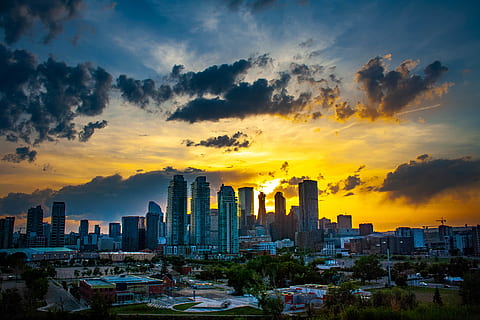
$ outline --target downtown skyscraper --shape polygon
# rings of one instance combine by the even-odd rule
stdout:
[[[122,251],[136,251],[141,250],[145,248],[145,217],[135,216],[123,216],[122,219]]]
[[[50,243],[50,247],[63,247],[65,243],[65,202],[54,202],[52,208],[51,222]]]
[[[300,207],[298,223],[298,230],[295,241],[298,247],[302,249],[313,248],[321,242],[321,233],[318,229],[318,190],[317,181],[309,180],[305,180],[299,184],[299,203]]]
[[[211,245],[210,240],[210,188],[205,176],[198,176],[191,185],[191,192],[192,196],[191,203],[191,236],[190,243],[193,245]]]
[[[40,205],[36,207],[28,209],[27,216],[27,224],[26,228],[27,246],[30,247],[42,247],[46,245],[46,240],[44,236],[43,229],[43,210]]]
[[[237,254],[239,250],[238,219],[237,214],[237,201],[234,189],[230,186],[224,186],[223,183],[217,196],[218,200],[218,222],[219,244],[219,252],[229,254]]]
[[[253,187],[244,187],[238,189],[239,213],[239,232],[241,236],[247,235],[247,230],[252,229],[255,221],[254,208],[254,192]]]
[[[187,244],[187,235],[186,231],[187,217],[187,183],[182,175],[175,175],[171,181],[168,188],[167,211],[167,245],[177,246]]]
[[[160,215],[163,219],[163,214],[161,209],[159,205],[153,201],[150,201],[148,207],[148,211],[146,215],[146,247],[152,250],[156,249],[158,247],[158,243],[160,223]]]

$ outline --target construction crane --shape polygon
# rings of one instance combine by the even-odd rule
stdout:
[[[423,226],[421,227],[425,230],[429,230],[427,229],[431,227],[436,227],[434,226]]]
[[[441,223],[441,225],[444,225],[445,221],[446,223],[446,218],[445,220],[442,216],[441,219],[435,220]]]

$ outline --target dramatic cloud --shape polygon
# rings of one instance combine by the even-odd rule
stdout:
[[[307,176],[297,177],[293,176],[288,180],[282,180],[281,182],[282,184],[286,184],[290,185],[299,186],[297,185],[305,180],[309,180],[311,178]]]
[[[209,93],[211,94],[218,95],[230,90],[239,76],[245,73],[252,65],[251,61],[243,60],[243,59],[230,64],[232,65],[225,64],[218,66],[214,65],[200,72],[193,72],[181,73],[183,66],[175,66],[171,74],[172,79],[176,81],[176,83],[173,87],[176,94],[186,94],[192,96],[202,96]]]
[[[28,162],[32,162],[36,160],[37,151],[33,150],[32,149],[31,151],[29,147],[18,147],[20,148],[16,148],[16,153],[14,154],[6,154],[1,160],[15,163],[19,163],[23,161],[28,160]]]
[[[31,33],[37,23],[41,23],[47,30],[47,34],[44,39],[44,42],[48,42],[62,31],[64,23],[78,15],[82,7],[83,0],[2,0],[0,7],[0,28],[4,29],[5,41],[10,44],[19,40],[21,36],[26,35]]]
[[[159,104],[171,98],[173,93],[171,87],[168,85],[161,85],[157,90],[155,87],[155,81],[151,79],[139,80],[132,79],[125,75],[122,75],[117,78],[116,86],[121,92],[121,96],[127,101],[143,108],[151,102]]]
[[[300,111],[306,107],[311,97],[309,93],[303,93],[297,98],[288,94],[287,90],[284,88],[280,90],[275,87],[278,84],[269,85],[267,79],[258,79],[252,84],[244,82],[234,86],[226,93],[223,99],[217,97],[212,99],[200,98],[191,101],[181,108],[179,108],[166,119],[187,121],[191,123],[208,120],[215,121],[226,118],[238,118],[242,119],[248,116],[265,114],[280,115],[288,115]]]
[[[363,184],[364,183],[361,179],[359,175],[360,171],[364,169],[366,165],[362,165],[353,173],[355,174],[350,175],[346,178],[337,182],[332,182],[327,185],[327,189],[322,193],[329,194],[327,193],[334,194],[335,194],[341,191],[350,191]],[[353,192],[348,192],[348,193],[343,196],[350,196],[354,194]]]
[[[44,209],[45,215],[49,214],[51,204],[55,201],[66,201],[67,218],[76,220],[83,218],[107,221],[119,221],[123,215],[144,215],[149,200],[154,200],[161,204],[164,212],[169,182],[174,174],[183,174],[185,179],[190,182],[200,175],[206,175],[212,190],[218,190],[226,173],[218,172],[207,172],[194,168],[188,168],[184,170],[178,170],[168,166],[162,170],[137,174],[125,179],[118,175],[103,177],[99,176],[84,184],[64,187],[57,191],[49,190],[37,190],[31,194],[19,193],[11,193],[0,199],[0,212],[5,215],[24,215],[30,207],[41,205]]]
[[[11,51],[0,43],[0,135],[5,135],[8,141],[22,140],[27,143],[37,144],[43,141],[63,138],[74,139],[77,133],[73,119],[78,116],[93,116],[101,114],[108,103],[108,91],[110,90],[112,78],[105,70],[99,67],[95,68],[89,63],[81,64],[71,67],[50,57],[46,62],[37,65],[36,58],[29,52],[22,50]]]
[[[473,160],[468,157],[453,159],[438,159],[430,160],[430,156],[426,155],[418,156],[420,161],[412,161],[400,165],[392,172],[388,173],[381,187],[376,191],[386,192],[390,199],[404,198],[408,203],[415,204],[420,204],[429,202],[435,196],[445,191],[463,187],[478,186],[480,181],[480,160]]]
[[[186,140],[183,142],[187,147],[198,146],[210,147],[217,148],[230,148],[226,151],[237,151],[241,148],[247,148],[252,144],[248,139],[247,141],[248,135],[242,132],[238,132],[231,136],[225,135],[215,137],[211,137],[206,140],[203,140],[197,143],[190,140]]]
[[[108,122],[105,120],[101,121],[98,121],[94,123],[93,122],[89,122],[88,124],[84,126],[83,130],[79,133],[79,140],[80,142],[84,142],[88,141],[93,134],[96,128],[97,129],[101,129],[107,126]]]
[[[411,60],[406,60],[393,71],[387,71],[384,61],[390,57],[385,57],[377,57],[370,60],[356,73],[356,80],[360,85],[360,89],[364,91],[366,95],[366,105],[360,108],[360,116],[374,119],[380,116],[385,116],[390,117],[404,109],[411,104],[434,94],[440,96],[447,91],[449,84],[437,85],[437,82],[444,73],[448,71],[448,68],[444,66],[438,61],[433,62],[424,69],[424,77],[409,73],[414,68],[415,68],[418,62]]]

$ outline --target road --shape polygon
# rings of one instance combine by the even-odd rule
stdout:
[[[49,288],[45,298],[47,305],[51,307],[55,306],[60,310],[67,311],[71,311],[84,309],[87,307],[80,303],[68,292],[64,290],[62,286],[58,284],[58,282],[50,280],[49,283]]]

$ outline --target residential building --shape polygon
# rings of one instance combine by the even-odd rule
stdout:
[[[50,247],[63,247],[65,244],[65,221],[66,217],[65,212],[66,208],[65,207],[65,202],[54,202],[52,207],[51,224],[51,231],[49,239],[50,239]]]
[[[172,245],[174,246],[187,244],[186,240],[187,232],[186,228],[187,222],[187,183],[182,175],[175,175],[170,182],[168,189],[167,212],[167,245]]]
[[[206,246],[211,245],[210,238],[210,188],[205,176],[199,176],[195,180],[191,185],[191,192],[192,196],[191,203],[191,244],[194,245]]]
[[[218,216],[219,244],[219,252],[229,254],[237,254],[239,251],[238,220],[237,213],[237,201],[234,189],[230,186],[224,186],[223,183],[218,194]]]

